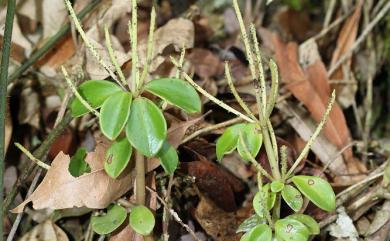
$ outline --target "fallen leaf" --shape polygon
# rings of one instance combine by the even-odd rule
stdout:
[[[122,175],[115,179],[110,178],[103,169],[105,153],[108,147],[108,143],[101,143],[97,145],[95,151],[87,154],[86,161],[91,166],[91,172],[76,178],[69,173],[68,169],[70,157],[61,151],[53,161],[51,166],[42,182],[32,194],[22,203],[14,209],[10,211],[16,213],[22,212],[24,207],[28,202],[33,201],[33,209],[41,209],[45,208],[58,209],[77,207],[85,207],[97,209],[101,209],[106,207],[114,200],[120,197],[132,187],[134,174],[128,169],[124,171]]]
[[[188,57],[189,61],[191,62],[195,69],[195,73],[200,77],[203,79],[207,79],[213,76],[222,74],[223,72],[223,67],[222,63],[218,57],[209,50],[200,48],[194,48],[191,52],[191,53]]]
[[[18,117],[19,123],[24,124],[28,124],[35,128],[39,129],[40,119],[40,103],[38,94],[33,88],[29,87],[26,88],[21,91],[21,101],[20,106],[21,104],[20,110],[18,114]]]
[[[50,220],[46,220],[46,221],[36,226],[35,227],[20,238],[19,241],[67,241],[69,240],[66,234],[63,230]]]
[[[181,143],[186,134],[186,133],[189,128],[197,123],[204,118],[205,115],[203,115],[199,117],[191,120],[183,121],[172,121],[170,126],[167,131],[167,138],[169,143],[175,148],[177,148]]]
[[[390,201],[388,200],[386,201],[385,201],[382,207],[378,210],[377,210],[374,218],[365,234],[365,236],[369,236],[372,235],[382,228],[386,223],[390,222]]]
[[[331,69],[340,58],[342,56],[349,51],[355,42],[359,25],[360,18],[361,14],[361,9],[363,4],[363,0],[359,0],[354,12],[346,21],[340,31],[339,36],[337,42],[336,48],[333,53],[330,68]],[[357,85],[351,84],[343,85],[334,85],[338,93],[338,99],[344,107],[349,107],[353,102],[357,89]],[[349,78],[343,73],[350,73],[351,63],[352,56],[344,62],[341,66],[334,71],[330,77],[331,80],[353,80],[356,84],[356,80],[353,78]]]
[[[346,210],[342,207],[337,209],[338,215],[336,222],[336,223],[330,225],[329,227],[330,235],[337,238],[348,238],[348,240],[353,241],[357,241],[359,236],[355,226],[354,225],[352,220],[345,211]]]

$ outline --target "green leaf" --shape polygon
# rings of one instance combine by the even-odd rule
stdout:
[[[150,81],[145,85],[145,89],[149,92],[182,109],[189,113],[195,113],[201,111],[201,101],[199,96],[194,88],[190,84],[185,81],[179,79],[173,78],[161,78],[163,79],[158,79]]]
[[[313,176],[295,176],[291,178],[293,182],[303,194],[317,206],[322,209],[329,212],[335,210],[336,206],[336,201],[335,194],[331,186],[328,182],[321,178]]]
[[[272,239],[272,231],[270,227],[268,225],[264,224],[260,224],[255,227],[250,231],[249,232],[249,236],[247,239],[247,241],[271,241]]]
[[[244,234],[240,239],[240,241],[249,241],[249,239],[250,233],[248,232]]]
[[[281,219],[275,222],[275,234],[277,239],[279,240],[300,241],[304,241],[308,240],[309,236],[309,231],[305,225],[298,221],[294,219],[288,219],[284,218],[286,219]]]
[[[294,219],[300,222],[305,225],[308,229],[311,235],[316,235],[320,233],[320,227],[316,220],[309,216],[304,214],[295,214],[285,217],[288,218]]]
[[[94,108],[99,108],[108,97],[117,92],[122,91],[121,88],[112,82],[103,80],[88,80],[80,85],[77,90],[84,99]],[[71,111],[73,117],[78,117],[83,115],[89,112],[89,111],[76,97],[71,103],[70,107]]]
[[[179,160],[178,159],[177,151],[166,141],[165,140],[160,150],[157,154],[157,156],[160,160],[162,166],[167,174],[172,175],[175,171],[178,165]]]
[[[70,160],[68,169],[70,173],[73,177],[78,177],[82,175],[87,172],[90,172],[91,170],[89,165],[85,160],[85,159],[87,152],[85,148],[79,148],[72,158]]]
[[[270,189],[270,184],[267,184],[262,187],[262,191],[257,192],[252,202],[253,207],[257,215],[258,215],[263,218],[264,216],[264,203],[267,207],[267,211],[271,209],[274,206],[276,198],[276,193],[272,192]]]
[[[272,209],[275,203],[276,199],[276,193],[272,192],[271,188],[269,183],[262,187],[262,189],[265,195],[266,199],[267,206],[268,210]]]
[[[243,160],[248,161],[250,160],[250,156],[254,157],[254,159],[257,155],[261,147],[262,143],[262,136],[257,130],[254,124],[246,124],[246,125],[242,130],[242,134],[243,142],[245,143],[250,155],[247,154],[243,145],[242,144],[242,140],[238,141],[237,148],[238,152],[243,159]]]
[[[141,205],[133,208],[132,209],[130,215],[130,226],[138,233],[145,236],[151,233],[154,227],[155,223],[155,219],[153,213],[146,207]]]
[[[104,167],[105,170],[108,175],[113,178],[117,178],[123,171],[127,166],[130,160],[132,152],[132,147],[126,137],[123,138],[112,143],[108,150],[107,150],[105,158]]]
[[[283,198],[290,208],[297,212],[302,208],[303,204],[303,198],[300,192],[294,187],[290,185],[286,185],[282,191],[282,196]]]
[[[129,116],[132,98],[131,93],[122,91],[113,94],[108,98],[106,100],[102,105],[100,119],[99,117],[100,128],[103,134],[108,138],[112,140],[116,139],[124,128]]]
[[[249,231],[257,225],[260,224],[264,223],[264,219],[259,216],[260,215],[255,214],[253,215],[242,222],[238,228],[236,232],[236,233],[243,232],[247,232]]]
[[[162,113],[160,109],[151,101],[145,98],[140,97],[134,100],[131,108],[130,115],[126,129],[126,134],[131,144],[144,155],[148,157],[151,157],[156,155],[162,146],[166,138],[167,132],[167,127],[166,122]]]
[[[275,193],[282,191],[280,190],[283,190],[284,186],[284,183],[280,181],[276,181],[278,180],[274,181],[271,184],[271,188],[272,192],[276,192]]]
[[[237,143],[239,136],[240,131],[245,127],[245,124],[237,124],[232,126],[231,126],[225,130],[223,134],[219,137],[216,143],[216,152],[218,161],[221,161],[224,155],[232,152],[237,147]]]
[[[257,215],[261,216],[259,217],[264,217],[264,203],[266,202],[262,200],[266,197],[264,197],[264,193],[263,193],[259,191],[259,193],[258,191],[253,199],[252,204],[255,211]]]
[[[109,234],[110,233],[116,229],[125,221],[127,214],[127,212],[125,208],[118,205],[114,205],[110,207],[109,207],[106,214],[101,216],[93,216],[91,219],[92,227],[95,232],[101,235]]]

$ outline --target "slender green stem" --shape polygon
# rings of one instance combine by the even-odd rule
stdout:
[[[121,69],[118,62],[117,57],[115,54],[112,46],[111,37],[109,33],[107,25],[105,25],[104,29],[105,35],[106,47],[108,50],[111,61],[115,68],[118,75],[119,75],[119,79],[122,83],[123,86],[126,86],[127,84],[125,77],[122,70]]]
[[[293,165],[288,172],[286,176],[287,176],[288,179],[292,174],[293,172],[298,166],[301,162],[306,156],[315,140],[319,134],[326,122],[336,98],[335,90],[333,90],[330,100],[323,116],[319,124],[313,134],[310,138],[302,151],[299,156],[296,160]]]
[[[136,161],[136,200],[137,204],[144,205],[145,205],[145,201],[146,197],[145,192],[145,165],[144,156],[138,151],[137,150],[135,155]]]
[[[280,180],[281,177],[280,174],[278,163],[275,156],[275,152],[267,126],[263,126],[262,131],[263,138],[263,142],[265,147],[269,163],[270,163],[271,169],[273,175],[276,180]]]
[[[287,170],[287,147],[284,145],[282,145],[280,149],[281,161],[281,173],[283,181],[284,181],[286,176]]]
[[[69,23],[65,25],[53,36],[39,49],[34,52],[22,65],[11,74],[9,78],[9,82],[10,82],[18,78],[30,67],[44,55],[51,50],[52,50],[53,46],[63,37],[64,37],[66,33],[70,30],[70,25]],[[101,1],[102,0],[94,0],[90,3],[83,9],[80,12],[77,16],[80,19],[82,19],[96,7]]]
[[[39,166],[47,170],[50,169],[51,166],[43,162],[37,158],[19,143],[15,143],[15,146],[25,154],[28,158],[34,162]]]
[[[154,34],[156,22],[156,11],[154,5],[153,5],[151,10],[150,23],[149,33],[148,37],[147,50],[146,64],[144,67],[140,80],[140,85],[137,89],[137,92],[135,93],[139,93],[142,88],[147,76],[152,60],[153,49],[154,45],[153,40],[154,42]]]
[[[261,172],[259,172],[257,173],[258,189],[259,190],[261,197],[261,202],[263,207],[267,207],[267,205],[266,196],[264,195],[263,188],[263,184]],[[273,228],[274,224],[272,220],[271,216],[267,208],[263,208],[263,213],[266,218],[269,225]]]
[[[15,11],[16,0],[8,0],[7,12],[6,15],[3,45],[1,62],[0,71],[0,197],[0,209],[2,214],[4,212],[3,197],[4,178],[5,154],[5,131],[6,109],[7,86],[8,84],[8,72],[10,52],[12,35],[13,24]],[[0,240],[3,240],[3,218],[1,218],[0,223]]]
[[[278,71],[276,63],[271,59],[269,63],[269,65],[271,72],[272,83],[271,86],[271,92],[269,95],[269,96],[267,104],[266,113],[265,115],[267,119],[269,118],[274,108],[276,101],[277,101],[278,91],[279,82]]]
[[[272,218],[274,220],[279,220],[280,218],[281,199],[281,195],[280,192],[278,193],[276,193],[276,197],[274,206],[272,210],[273,211]]]
[[[138,56],[137,49],[138,51],[137,32],[137,0],[131,0],[132,14],[131,22],[129,22],[129,27],[128,25],[129,30],[131,46],[132,60],[132,69],[131,78],[132,84],[131,82],[132,89],[135,93],[139,86],[140,85],[139,80],[138,60]]]

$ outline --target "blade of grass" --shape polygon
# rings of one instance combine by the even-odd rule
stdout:
[[[0,209],[3,214],[3,207],[4,209],[3,200],[3,182],[5,155],[5,129],[6,107],[7,86],[8,82],[7,78],[8,76],[8,71],[10,51],[12,35],[13,24],[15,11],[16,0],[8,0],[7,11],[6,17],[3,43],[2,56],[0,70],[0,197]],[[0,240],[3,240],[3,218],[1,218],[0,225]]]

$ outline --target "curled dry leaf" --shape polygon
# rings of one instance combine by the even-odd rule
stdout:
[[[42,223],[36,226],[35,227],[20,238],[19,241],[67,241],[69,240],[66,234],[63,230],[50,220],[47,220]]]
[[[153,43],[154,49],[152,55],[152,60],[149,71],[153,72],[164,62],[167,52],[173,52],[167,48],[172,46],[176,52],[180,52],[182,48],[192,48],[194,45],[194,33],[195,35],[194,24],[190,20],[182,18],[176,18],[178,19],[173,19],[168,22],[163,26],[157,29],[154,34],[154,39]],[[147,42],[146,40],[140,43],[138,52],[139,58],[139,65],[143,67],[146,63],[146,56]]]
[[[106,207],[114,200],[118,198],[128,191],[132,186],[134,174],[128,169],[124,171],[122,175],[115,179],[110,178],[103,169],[105,153],[108,147],[108,143],[99,143],[95,151],[87,154],[86,161],[91,166],[91,172],[76,178],[69,173],[68,169],[70,157],[61,152],[57,156],[53,161],[51,166],[42,182],[32,194],[21,204],[11,211],[15,213],[23,212],[25,205],[32,200],[34,209],[41,209],[45,208],[58,209],[77,207],[85,207],[97,209],[101,209]]]
[[[340,58],[342,56],[349,51],[355,42],[359,25],[360,18],[361,14],[361,10],[363,1],[361,0],[358,3],[354,12],[346,21],[340,31],[338,39],[336,48],[333,54],[330,67],[331,69]],[[336,85],[334,86],[338,92],[338,99],[344,107],[349,107],[353,102],[355,94],[357,90],[357,85],[351,84],[345,85]],[[342,65],[336,69],[330,77],[331,80],[350,80],[356,82],[354,78],[347,78],[350,72],[351,62],[352,56]],[[348,69],[345,72],[345,67]],[[347,76],[344,75],[348,72]]]

